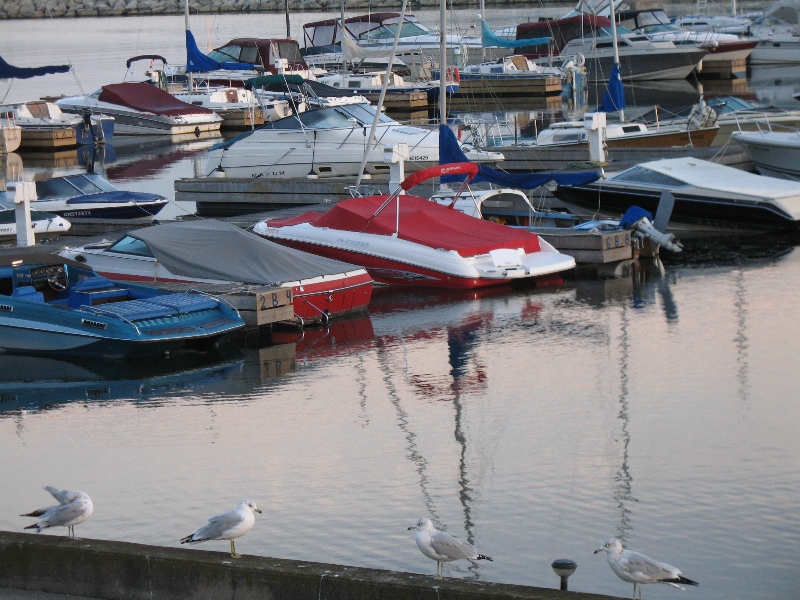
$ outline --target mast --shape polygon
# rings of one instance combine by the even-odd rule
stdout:
[[[615,64],[618,65],[619,75],[621,79],[621,69],[618,44],[616,27],[615,4],[614,0],[610,0],[609,5],[613,40],[614,58]],[[620,120],[624,122],[625,121],[624,112],[624,108],[620,110]]]
[[[189,18],[189,0],[185,0],[184,5],[185,29],[187,32],[190,31]],[[194,92],[193,77],[193,73],[189,70],[188,77],[188,90],[187,90],[190,94]],[[188,63],[188,56],[187,61]]]
[[[286,38],[291,39],[290,17],[289,4],[289,0],[285,0],[285,10],[286,32]]]
[[[345,20],[345,0],[340,0],[340,31],[339,35],[341,40],[344,36]]]
[[[446,93],[447,85],[446,78],[447,64],[446,23],[446,0],[440,0],[440,87],[439,106],[440,124],[447,124],[446,99]]]

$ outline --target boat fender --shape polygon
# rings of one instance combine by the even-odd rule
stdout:
[[[446,81],[452,81],[456,83],[460,83],[460,72],[458,67],[452,65],[447,68],[446,75]]]

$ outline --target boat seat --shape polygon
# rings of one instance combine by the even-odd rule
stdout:
[[[502,248],[489,251],[489,254],[495,267],[499,268],[503,268],[520,266],[522,254],[519,249],[512,249]]]
[[[11,296],[23,300],[31,302],[44,303],[44,297],[43,293],[38,291],[33,286],[22,286],[13,290]]]
[[[100,307],[97,307],[97,314],[112,315],[128,321],[133,321],[160,318],[175,315],[177,311],[168,307],[155,304],[145,300],[127,300],[129,301],[118,302]]]
[[[126,288],[118,287],[105,277],[90,277],[79,280],[70,290],[70,304],[75,308],[86,305],[91,305],[105,303],[117,299],[130,297]]]
[[[201,310],[217,308],[218,301],[210,297],[195,294],[181,293],[173,293],[147,298],[147,302],[171,308],[182,314]]]

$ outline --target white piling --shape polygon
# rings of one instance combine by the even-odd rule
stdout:
[[[15,216],[17,231],[17,246],[31,246],[35,245],[35,239],[30,212],[30,202],[37,200],[35,182],[17,182],[14,199],[15,209]]]
[[[393,146],[394,147],[384,149],[384,158],[390,167],[390,172],[389,191],[390,193],[397,189],[405,178],[404,171],[404,162],[409,158],[408,145],[404,143],[400,143]],[[404,193],[401,189],[401,194]]]

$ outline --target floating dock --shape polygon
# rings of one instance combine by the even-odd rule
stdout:
[[[562,80],[557,77],[495,77],[487,76],[466,79],[462,78],[459,85],[459,91],[452,96],[454,100],[465,98],[496,98],[523,97],[527,98],[536,97],[558,96],[562,90]]]
[[[202,598],[214,598],[304,600],[348,600],[374,598],[385,600],[563,600],[566,594],[558,589],[559,579],[553,574],[553,589],[454,578],[436,579],[429,575],[265,557],[247,556],[232,560],[230,553],[87,539],[71,540],[61,536],[0,532],[0,587],[83,596],[113,600],[176,600]],[[577,600],[610,600],[610,596],[573,592],[568,596]],[[420,566],[434,568],[433,562],[419,554]],[[215,544],[227,548],[225,541]],[[406,541],[413,545],[413,536]]]

